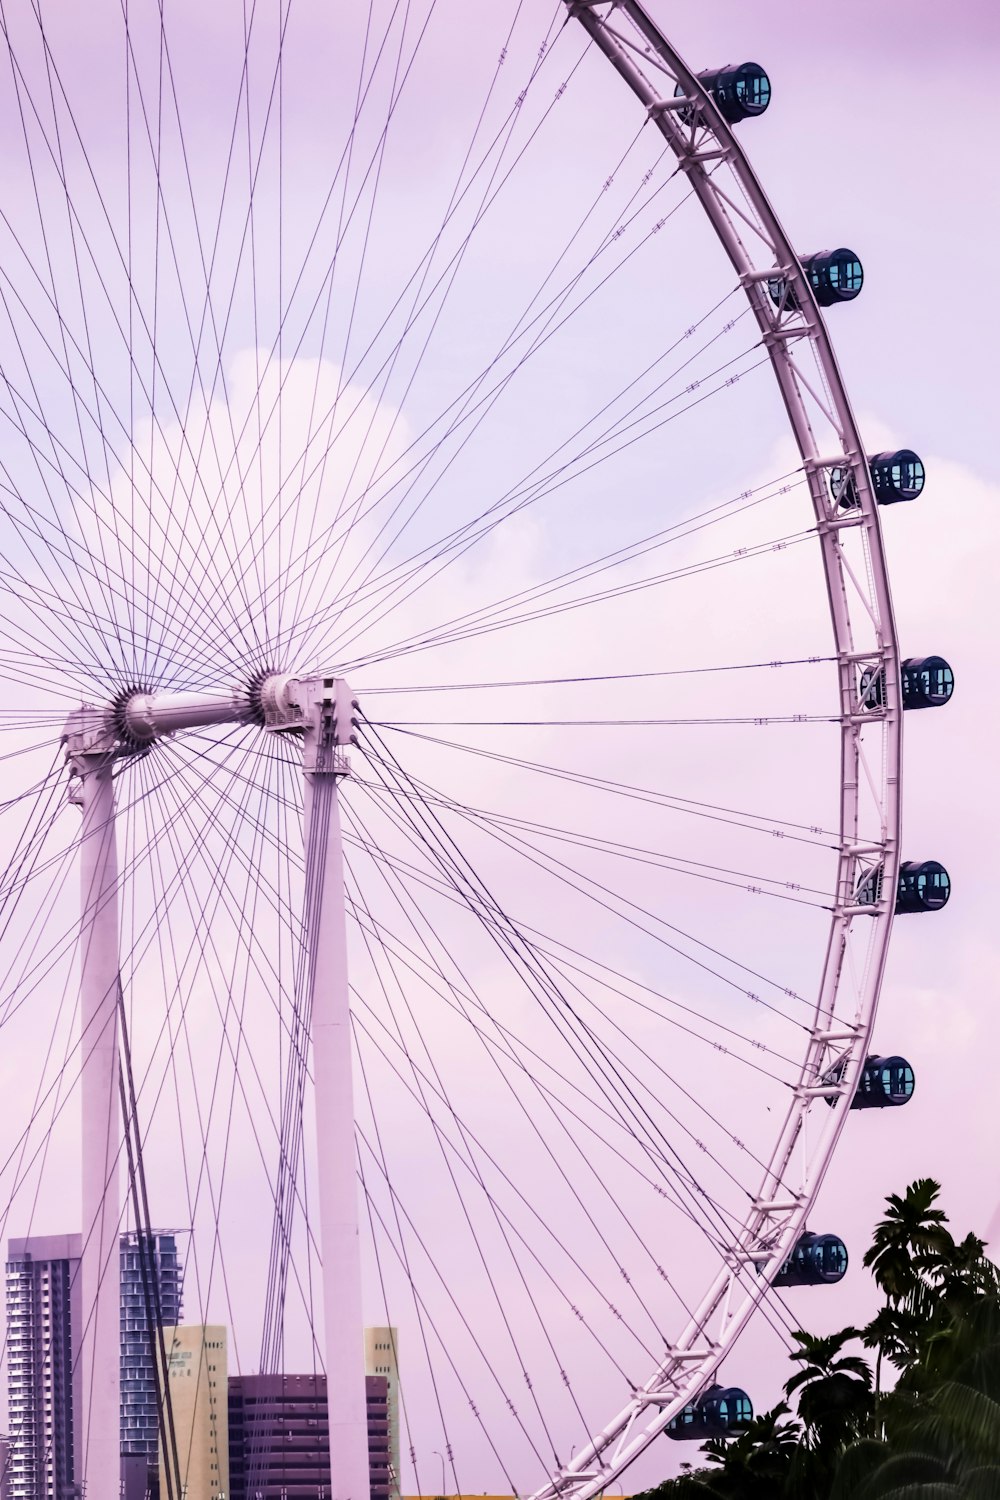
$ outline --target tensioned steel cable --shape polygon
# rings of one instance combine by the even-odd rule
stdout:
[[[465,1224],[470,1233],[493,1297],[542,1426],[548,1443],[558,1464],[555,1442],[539,1403],[534,1384],[529,1375],[525,1357],[520,1347],[488,1263],[481,1241],[475,1230],[471,1215],[439,1134],[433,1113],[425,1108],[452,1186],[458,1196]],[[447,1097],[441,1075],[420,1025],[408,1000],[388,952],[384,950],[395,988],[420,1041],[439,1089],[445,1096],[448,1107],[464,1140],[464,1130]],[[554,1350],[549,1332],[537,1302],[531,1293],[491,1195],[486,1195],[506,1248],[519,1274],[536,1320],[550,1348]],[[394,1007],[388,987],[374,957],[368,932],[362,925],[361,930],[383,996],[395,1021]],[[396,1027],[408,1061],[414,1064],[404,1038],[402,1029],[396,1020]],[[590,1430],[577,1403],[577,1410],[586,1440]],[[371,924],[371,914],[359,891],[359,898]],[[484,1193],[487,1187],[474,1167],[474,1173]],[[413,1076],[419,1090],[423,1088],[415,1069]],[[377,1116],[374,1125],[378,1130]]]
[[[411,277],[403,291],[400,295],[390,312],[387,316],[391,316],[392,313],[399,304],[406,292],[408,288],[412,285],[413,281],[420,272],[420,267],[423,263],[423,258],[415,270],[412,274]],[[369,382],[368,387],[359,391],[357,401],[354,407],[348,417],[348,421],[350,420],[350,416],[354,414],[361,400],[368,394],[369,394],[372,388],[372,382]],[[356,365],[355,369],[349,372],[348,373],[346,380],[338,384],[338,390],[344,385],[350,385],[353,381],[359,367]],[[541,50],[540,48],[539,56],[538,67],[542,65],[549,54],[549,49],[544,44]],[[282,380],[282,383],[279,387],[278,395],[275,399],[275,405],[273,406],[268,418],[268,422],[270,422],[279,401],[284,382]],[[407,75],[416,55],[416,48],[411,57],[407,66]],[[425,257],[432,252],[435,245],[440,234],[439,230],[439,234],[432,243],[430,250],[425,253]],[[378,372],[377,371],[374,379],[378,379],[380,372],[384,370],[386,361],[384,361]],[[332,435],[329,441],[328,441],[325,453],[328,452],[330,445],[335,439]],[[331,412],[328,412],[321,421],[321,425],[331,416]],[[550,33],[555,25],[557,15],[554,15],[552,24],[550,27]],[[468,186],[471,186],[471,182],[475,180],[475,173],[470,182],[470,183],[460,196],[464,196],[464,192],[468,190]],[[325,454],[319,461],[319,465],[325,465]],[[386,360],[392,359],[392,351],[390,351],[389,355],[386,356]],[[404,330],[404,334],[399,337],[403,338],[410,325],[408,324],[406,329]],[[533,79],[537,70],[537,66],[531,77]],[[324,551],[328,551],[329,549],[328,545],[324,547]],[[384,329],[385,325],[385,321],[384,319],[382,326]],[[423,306],[427,306],[426,298]],[[444,274],[447,274],[447,266]],[[527,87],[524,92],[527,94]],[[377,339],[378,334],[374,335]],[[528,87],[530,87],[530,78]],[[371,349],[371,343],[368,348]],[[365,356],[363,354],[362,359],[363,360]],[[421,31],[421,38],[423,34]],[[384,127],[385,130],[388,127]],[[432,295],[434,290],[432,289]],[[366,350],[367,355],[368,350]],[[334,405],[335,408],[336,403]]]
[[[607,905],[604,898],[614,898],[627,907],[748,975],[763,982],[787,997],[797,1000],[808,1007],[811,1002],[786,985],[737,960],[671,922],[657,912],[651,911],[553,856],[548,856],[549,862],[557,868],[559,878],[613,913],[628,924],[642,931],[725,984],[806,1031],[810,1029],[805,1022],[797,1022],[784,1011],[761,998],[759,994],[747,990],[744,986],[655,933],[636,918]],[[595,890],[586,893],[572,877],[577,877]],[[369,754],[373,764],[382,758],[373,749]],[[398,764],[390,753],[386,765]],[[536,854],[524,856],[533,860],[540,857]],[[493,830],[493,836],[500,838],[500,834]],[[370,721],[364,721],[371,728]]]
[[[398,790],[395,795],[441,807],[454,812],[474,826],[483,825],[509,832],[511,837],[544,854],[537,844],[530,841],[533,835],[597,853],[606,853],[635,863],[766,895],[827,909],[833,898],[830,892],[782,877],[741,870],[704,860],[695,860],[679,854],[670,854],[579,830],[470,805],[450,797],[413,776],[417,791]],[[591,726],[606,722],[617,728],[638,722],[662,724],[668,721],[577,721],[537,721],[543,728],[581,722]],[[800,891],[825,897],[825,902],[807,902],[784,892]],[[781,886],[781,891],[766,891],[768,885]],[[355,784],[365,785],[358,777]],[[379,727],[399,727],[385,724]],[[381,787],[381,783],[368,784]]]
[[[506,520],[585,475],[670,422],[678,419],[711,397],[729,389],[745,376],[767,362],[762,359],[693,400],[647,430],[633,434],[616,447],[578,466],[589,450],[575,456],[548,475],[544,475],[522,491],[516,487],[491,505],[477,517],[464,523],[443,541],[421,550],[429,555],[410,569],[412,584],[407,593],[395,598],[391,609],[397,608],[439,573],[462,557],[480,540],[494,531]],[[322,611],[317,611],[304,622],[311,627],[312,635],[303,638],[304,644],[300,647],[307,655],[316,648],[314,644],[317,630],[329,623]],[[392,593],[399,594],[399,586],[411,581],[404,576],[398,583],[392,582]],[[424,576],[425,569],[438,563],[435,573]],[[735,359],[743,358],[754,351],[752,346]],[[726,361],[719,369],[719,374],[734,362]],[[361,628],[359,624],[347,641],[353,640]]]
[[[579,1207],[597,1240],[607,1251],[616,1269],[630,1286],[624,1266],[612,1248],[602,1230],[532,1115],[500,1064],[501,1055],[513,1062],[529,1081],[555,1122],[567,1137],[568,1142],[579,1153],[579,1148],[547,1094],[513,1049],[510,1034],[491,1010],[481,1002],[451,947],[444,946],[424,908],[412,903],[412,910],[408,909],[402,889],[397,885],[390,886],[396,901],[424,950],[430,965],[448,987],[465,1020],[470,1021],[468,1006],[470,1001],[497,1033],[500,1043],[499,1053],[490,1045],[486,1032],[472,1020],[473,1031],[503,1082],[514,1104]],[[455,969],[461,980],[460,989],[447,979],[442,963],[417,925],[417,918],[432,938],[437,949],[446,954],[449,966]],[[583,1156],[584,1166],[615,1212],[621,1213],[620,1206],[588,1159]],[[655,1264],[655,1258],[641,1237],[636,1236],[639,1245]],[[622,1314],[608,1301],[608,1308],[621,1320]],[[647,1306],[642,1309],[656,1327],[656,1322]],[[635,1235],[634,1226],[625,1218],[625,1226]],[[386,879],[386,871],[383,866],[379,871]],[[664,1274],[657,1264],[658,1274]]]
[[[686,1167],[678,1174],[670,1161],[676,1153],[635,1095],[631,1086],[621,1072],[620,1060],[596,1037],[569,1000],[540,968],[537,956],[491,895],[487,894],[486,907],[494,918],[484,922],[485,929],[526,985],[580,1064],[617,1108],[623,1128],[648,1155],[655,1170],[675,1175],[679,1190],[687,1194]],[[482,884],[460,852],[461,874],[457,860],[454,867],[444,864],[473,914],[483,920],[478,901],[470,898],[470,892]],[[438,824],[438,834],[443,844],[455,846]],[[466,869],[471,872],[471,885],[463,890]],[[520,959],[523,952],[527,961],[522,972]],[[516,936],[516,944],[508,945],[511,932]],[[437,823],[430,812],[426,821]],[[699,1183],[698,1192],[707,1197]]]
[[[420,1103],[423,1110],[429,1113],[425,1090],[414,1093],[416,1075],[421,1076],[425,1088],[441,1099],[460,1133],[468,1160],[446,1134],[442,1136],[458,1159],[472,1174],[483,1191],[488,1193],[481,1171],[475,1164],[468,1142],[473,1142],[476,1150],[528,1211],[548,1238],[557,1246],[560,1252],[647,1354],[651,1352],[640,1335],[627,1322],[608,1300],[606,1291],[601,1288],[555,1230],[550,1219],[528,1198],[468,1122],[459,1117],[443,1090],[443,1085],[421,1068],[407,1048],[397,1025],[397,1034],[393,1034],[381,1018],[371,1011],[371,1020],[387,1033],[389,1042],[401,1051],[413,1076],[408,1084],[397,1065],[360,1017],[356,1018],[356,1024],[361,1025],[404,1086]],[[518,1052],[526,1051],[570,1088],[569,1080],[548,1060],[535,1053],[519,1038],[515,1038],[508,1028],[497,1023],[493,1015],[488,1018],[503,1036],[506,1045],[500,1046],[484,1027],[470,1017],[468,1010],[470,1004],[485,1013],[486,1009],[480,1000],[447,979],[440,965],[436,967],[424,960],[450,993],[451,998],[448,1002],[474,1030],[478,1038],[493,1055],[494,1062],[503,1059],[518,1069],[550,1105],[555,1105],[590,1134],[659,1195],[667,1197],[678,1211],[687,1216],[687,1209],[668,1194],[630,1158],[598,1131],[593,1122],[580,1114],[528,1067]],[[511,1233],[519,1239],[526,1251],[545,1272],[552,1285],[606,1354],[609,1352],[594,1329],[572,1304],[570,1299],[557,1278],[544,1264],[538,1252],[515,1226],[494,1198],[490,1206],[504,1218]],[[681,1295],[659,1263],[651,1256],[657,1275],[664,1281],[687,1315],[691,1313]],[[627,1281],[643,1312],[649,1319],[656,1335],[662,1340],[662,1333],[651,1311],[637,1294],[631,1282]],[[385,932],[377,926],[370,926],[368,931],[391,953]],[[352,901],[352,916],[364,927],[364,918],[359,918],[356,902]],[[441,994],[424,973],[417,976],[436,993]],[[621,1275],[623,1267],[608,1244],[608,1250],[615,1262],[615,1268]],[[597,1106],[598,1112],[612,1118],[608,1110]],[[411,963],[410,967],[414,975],[418,973]],[[510,1089],[515,1099],[516,1091]]]
[[[732,1130],[721,1121],[709,1108],[688,1089],[654,1056],[650,1055],[647,1059],[661,1076],[699,1111],[762,1170],[767,1169],[765,1163],[733,1135]],[[586,991],[559,965],[558,970],[582,1000],[590,1006],[603,1021],[607,1022],[622,1039],[634,1043],[634,1039],[609,1012],[597,1002],[592,993]],[[666,1105],[661,1098],[655,1100],[681,1130],[700,1145],[695,1135]],[[714,1157],[711,1158],[736,1187],[742,1187],[741,1181]],[[643,1083],[642,1088],[653,1096],[648,1084]]]
[[[693,1187],[697,1194],[692,1200],[693,1208],[699,1211],[698,1196],[705,1202],[709,1217],[719,1220],[715,1229],[702,1225],[713,1244],[721,1226],[723,1240],[716,1248],[725,1249],[725,1236],[734,1231],[724,1222],[729,1216],[707,1193],[683,1164],[675,1148],[664,1136],[637,1096],[621,1070],[621,1059],[610,1051],[606,1043],[601,1044],[566,997],[559,993],[558,1004],[573,1016],[575,1036],[585,1035],[591,1044],[586,1049],[587,1060],[584,1065],[610,1068],[614,1081],[602,1074],[606,1087],[609,1082],[611,1095],[618,1102],[625,1096],[628,1100],[629,1118],[641,1129],[636,1138],[650,1154],[650,1159],[659,1171],[670,1165],[670,1158],[675,1157],[683,1169],[678,1173],[672,1166],[679,1188],[687,1196]],[[460,854],[463,866],[479,886],[483,883]],[[487,895],[488,902],[501,916],[506,924],[506,918],[492,896]],[[440,835],[459,852],[442,828],[438,825]],[[519,948],[525,948],[524,938],[519,935]],[[667,1156],[662,1154],[659,1143],[666,1148]],[[431,811],[428,819],[437,823]],[[493,935],[496,929],[486,928]]]
[[[797,1072],[800,1065],[798,1059],[787,1057],[773,1047],[659,991],[633,976],[627,975],[530,925],[521,923],[542,952],[560,967],[593,982],[595,969],[600,970],[600,986],[675,1029],[688,1035],[715,1051],[732,1057],[744,1066],[786,1089],[793,1086],[794,1078],[783,1077],[718,1041],[641,1000],[612,981],[616,979],[634,986],[714,1029],[788,1065]],[[400,877],[415,880],[445,899],[456,900],[452,887],[441,878],[437,883],[423,879],[414,867],[392,857],[356,833],[346,838],[375,862],[384,864]],[[372,917],[373,928],[383,947],[402,949],[395,957],[425,982],[429,982],[419,966],[425,962],[410,946],[384,923]],[[490,1020],[509,1044],[513,1043],[550,1069],[553,1065],[494,1015]],[[438,968],[433,971],[451,993],[454,985]],[[574,963],[565,953],[574,954],[582,962]],[[470,996],[466,993],[462,998],[470,1004]]]
[[[796,830],[802,833],[821,835],[832,842],[823,842],[820,847],[837,848],[835,832],[816,825],[808,825],[772,816],[681,797],[677,794],[646,788],[566,767],[555,766],[480,746],[408,731],[410,737],[521,769],[527,770],[589,788],[676,811],[691,811],[692,815],[730,823],[734,826],[775,837],[795,838],[795,834],[783,830]],[[752,819],[768,826],[761,828],[730,820],[738,818]],[[801,842],[816,842],[811,839],[800,839]]]
[[[765,1310],[765,1316],[773,1323],[773,1317],[777,1316],[781,1321],[785,1321],[785,1315],[783,1309],[779,1308],[775,1309],[773,1315],[769,1310]],[[611,1311],[617,1316],[621,1316],[616,1312],[618,1311],[611,1306]],[[691,1211],[689,1207],[685,1212],[689,1215]],[[660,1275],[663,1274],[661,1269]]]

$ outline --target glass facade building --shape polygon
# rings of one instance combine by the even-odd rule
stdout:
[[[150,1335],[150,1313],[155,1327],[158,1297],[160,1327],[173,1327],[179,1323],[182,1304],[181,1269],[174,1233],[154,1233],[146,1237],[134,1232],[122,1236],[120,1253],[121,1405],[121,1450],[124,1455],[145,1457],[153,1465],[158,1455],[158,1404],[157,1351]]]
[[[68,1500],[77,1495],[74,1411],[80,1410],[79,1351],[83,1324],[80,1284],[81,1235],[59,1235],[9,1240],[6,1270],[6,1308],[8,1328],[8,1427],[10,1444],[8,1474],[10,1500]],[[121,1451],[155,1465],[158,1445],[156,1351],[150,1337],[150,1316],[158,1300],[163,1325],[177,1324],[181,1308],[181,1268],[175,1234],[156,1232],[142,1239],[134,1232],[123,1235],[120,1242],[121,1414]]]

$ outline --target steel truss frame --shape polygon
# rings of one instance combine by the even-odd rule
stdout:
[[[891,931],[900,857],[902,714],[899,653],[879,519],[865,452],[835,354],[809,279],[757,176],[714,100],[637,0],[564,0],[566,8],[644,106],[650,122],[670,147],[738,276],[769,356],[806,475],[826,581],[837,660],[841,738],[840,819],[835,901],[808,1044],[786,1118],[741,1230],[725,1250],[721,1272],[656,1369],[616,1416],[531,1498],[591,1500],[620,1475],[706,1385],[762,1300],[802,1231],[841,1134],[868,1050]],[[867,665],[884,671],[884,704],[873,708],[862,696],[859,676]],[[884,870],[879,901],[864,907],[854,900],[859,880],[876,865]],[[829,481],[832,467],[854,482],[857,505],[841,509]],[[848,955],[859,959],[859,977],[852,986],[847,971]],[[785,288],[776,305],[768,284],[778,282]]]

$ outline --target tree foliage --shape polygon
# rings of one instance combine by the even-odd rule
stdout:
[[[731,1440],[713,1439],[702,1446],[703,1464],[643,1494],[635,1500],[691,1500],[712,1495],[735,1500],[1000,1500],[1000,1278],[980,1239],[971,1233],[956,1241],[939,1204],[940,1185],[928,1177],[913,1182],[903,1195],[891,1195],[864,1259],[885,1301],[869,1324],[820,1337],[798,1330],[791,1358],[795,1368],[784,1385],[787,1401],[755,1419],[748,1431]]]

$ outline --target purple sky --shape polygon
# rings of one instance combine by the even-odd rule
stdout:
[[[352,119],[365,10],[292,0],[282,86],[271,91],[279,7],[262,7],[250,59],[251,125],[240,115],[243,7],[174,0],[162,101],[155,11],[130,7],[135,81],[126,113],[121,12],[112,1],[45,21],[73,114],[52,103],[32,15],[11,22],[16,69],[0,68],[0,120],[14,146],[0,165],[5,516],[4,670],[30,723],[11,744],[46,742],[5,775],[5,797],[45,775],[53,750],[33,672],[55,656],[58,708],[123,684],[115,640],[159,639],[162,653],[133,670],[184,684],[228,675],[259,629],[283,635],[289,665],[347,666],[371,721],[446,721],[430,735],[673,797],[665,809],[385,730],[409,773],[493,822],[438,810],[507,911],[536,931],[567,995],[631,1069],[657,1127],[698,1159],[722,1212],[735,1211],[768,1144],[802,1026],[781,985],[810,996],[822,958],[829,847],[787,833],[828,827],[835,813],[836,733],[828,724],[709,727],[706,718],[822,713],[830,698],[823,666],[505,691],[379,695],[389,688],[679,670],[822,656],[830,647],[821,573],[801,536],[804,502],[780,409],[712,237],[646,137],[634,103],[571,29],[555,39],[500,163],[488,154],[438,244],[434,237],[485,143],[502,132],[556,8],[549,0],[420,0],[410,21],[427,32],[380,149],[395,62],[386,49],[349,158],[356,210],[335,206],[310,241]],[[861,1250],[884,1197],[918,1175],[940,1176],[957,1230],[1000,1233],[989,1067],[1000,1037],[991,999],[998,955],[991,874],[1000,840],[990,777],[1000,716],[992,699],[1000,490],[995,460],[997,203],[991,168],[1000,26],[987,5],[679,5],[649,3],[693,67],[754,58],[771,74],[773,105],[740,135],[780,216],[803,251],[848,244],[865,262],[864,295],[829,321],[868,450],[912,445],[927,461],[926,495],[883,515],[903,655],[945,654],[959,683],[947,712],[907,716],[903,857],[942,859],[955,883],[946,913],[897,923],[874,1044],[913,1060],[918,1092],[907,1110],[852,1116],[811,1223]],[[462,917],[378,787],[377,760],[359,753],[347,804],[360,1053],[357,1094],[378,1258],[366,1240],[367,1316],[398,1321],[418,1471],[403,1487],[437,1485],[436,1450],[453,1441],[460,1486],[495,1493],[506,1480],[468,1406],[475,1397],[520,1489],[536,1487],[547,1460],[524,1370],[544,1370],[559,1451],[580,1442],[580,1420],[607,1421],[706,1280],[704,1241],[649,1182],[649,1159],[621,1129],[612,1076],[592,1077],[478,926]],[[173,746],[122,774],[123,964],[143,1082],[154,1218],[195,1228],[186,1316],[230,1324],[240,1369],[256,1366],[270,1230],[274,1129],[286,1068],[300,870],[276,851],[297,841],[296,769],[208,739]],[[75,1228],[74,872],[55,861],[11,919],[0,1079],[10,1104],[0,1151],[5,1234]],[[349,596],[350,581],[395,566],[513,492],[532,501],[417,594]],[[375,655],[513,595],[525,610],[620,583],[616,599],[375,662]],[[869,1315],[873,1292],[858,1254],[842,1287],[787,1296],[790,1319],[818,1331]],[[519,315],[579,275],[580,306],[514,375],[523,344],[489,364]],[[759,1323],[725,1364],[763,1409],[786,1373],[779,1338]],[[637,379],[649,435],[592,465],[589,421]],[[431,426],[486,365],[505,389],[467,446]],[[298,1220],[286,1359],[311,1367],[308,1315],[317,1269]],[[491,1191],[457,1200],[447,1138],[463,1146]],[[548,581],[632,544],[637,554],[558,595]],[[571,890],[563,876],[599,881],[632,904],[624,918]],[[662,1442],[625,1482],[634,1489],[691,1455]],[[726,1025],[752,1038],[773,1078],[716,1046]],[[740,383],[674,419],[674,403],[737,370]],[[464,154],[514,15],[518,20],[473,152]],[[376,0],[373,35],[399,39],[398,7]],[[559,879],[509,846],[521,834],[562,867]],[[733,823],[733,808],[782,825],[778,841]],[[576,731],[572,719],[691,722]],[[277,360],[276,318],[304,261]],[[59,851],[75,837],[71,809],[53,833]],[[323,269],[343,239],[332,296]],[[518,1066],[491,1060],[515,1036]],[[0,826],[0,848],[13,857],[17,828]],[[425,292],[397,359],[392,343]],[[453,1105],[483,1150],[457,1135]],[[95,652],[98,682],[79,686]]]

